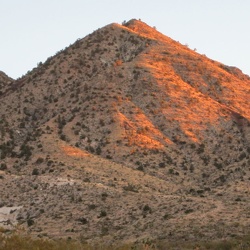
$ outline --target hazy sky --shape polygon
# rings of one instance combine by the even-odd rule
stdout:
[[[151,26],[155,26],[162,33],[184,44],[188,44],[191,49],[196,48],[198,53],[205,54],[210,58],[231,66],[236,66],[250,76],[250,34],[249,30],[250,20],[250,0],[244,0],[122,0],[0,0],[0,25],[1,29],[0,50],[0,69],[13,78],[19,77],[36,66],[38,62],[43,62],[50,56],[69,45],[79,38],[83,37],[97,29],[113,22],[121,23],[125,20],[127,21],[133,18],[140,19]]]

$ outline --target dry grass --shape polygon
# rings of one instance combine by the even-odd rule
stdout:
[[[174,250],[215,250],[246,250],[250,249],[250,236],[241,239],[229,240],[218,241],[202,242],[168,242],[158,241],[154,242],[148,240],[137,243],[121,245],[113,245],[111,246],[100,244],[91,245],[86,243],[82,244],[78,242],[69,240],[60,240],[54,241],[42,239],[34,239],[28,236],[19,236],[15,234],[8,236],[0,235],[0,250],[154,250],[167,250],[165,249]]]

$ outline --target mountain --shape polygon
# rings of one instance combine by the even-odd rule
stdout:
[[[249,234],[249,230],[250,136],[250,78],[238,69],[212,60],[171,39],[139,20],[134,19],[122,25],[110,24],[77,41],[19,79],[10,83],[0,94],[1,134],[1,189],[3,193],[0,199],[1,208],[13,207],[11,224],[17,223],[36,236],[53,238],[70,237],[88,241],[102,240],[106,242],[129,241],[148,238],[166,240],[218,239]],[[8,213],[2,221],[10,217]]]

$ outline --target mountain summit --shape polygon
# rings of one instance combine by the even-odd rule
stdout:
[[[205,239],[229,237],[233,233],[238,236],[249,232],[249,223],[250,133],[250,78],[238,69],[212,60],[167,37],[143,22],[134,19],[122,25],[110,24],[94,32],[53,56],[20,79],[13,81],[0,92],[1,105],[0,110],[2,190],[1,203],[4,207],[14,206],[18,207],[16,218],[12,223],[19,223],[35,235],[42,232],[50,237],[81,237],[89,241],[103,238],[110,241],[156,238],[171,240],[200,238]]]

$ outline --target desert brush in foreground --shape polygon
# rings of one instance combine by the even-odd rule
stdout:
[[[75,241],[69,240],[61,240],[51,241],[43,239],[35,239],[25,236],[15,235],[7,236],[7,237],[0,234],[0,250],[66,250],[167,250],[165,249],[172,250],[176,249],[185,250],[193,249],[200,250],[215,250],[246,250],[250,249],[250,236],[240,239],[218,241],[204,242],[200,241],[190,242],[173,242],[155,241],[145,240],[141,242],[137,242],[129,244],[119,245],[119,243],[114,244],[109,246],[105,244],[97,244],[92,245],[85,243],[80,243]]]

